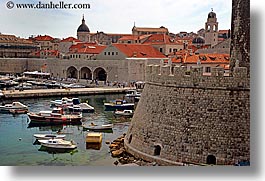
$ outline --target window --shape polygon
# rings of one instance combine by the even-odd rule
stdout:
[[[161,151],[161,146],[157,145],[155,145],[154,148],[155,148],[154,152],[154,156],[159,156]]]
[[[210,73],[211,71],[211,67],[206,67],[205,70],[205,72]]]
[[[118,55],[118,52],[116,52],[116,55]]]
[[[114,52],[112,52],[112,55],[114,55]]]
[[[104,55],[107,55],[107,52],[104,52]]]
[[[160,48],[160,52],[162,53],[163,52],[163,48]]]
[[[110,55],[110,52],[108,52],[108,55]]]

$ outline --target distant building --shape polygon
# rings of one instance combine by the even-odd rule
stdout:
[[[124,60],[127,58],[167,58],[163,54],[150,45],[134,44],[112,44],[108,46],[97,56],[97,59],[104,60]]]
[[[31,40],[35,43],[39,45],[40,45],[40,49],[43,50],[57,50],[59,49],[59,45],[60,39],[54,38],[48,35],[43,35],[45,36],[39,35],[35,37],[30,37],[30,41]]]
[[[103,52],[101,51],[107,47],[103,45],[98,45],[95,43],[79,43],[75,45],[72,45],[69,49],[69,53],[67,54],[69,59],[78,60],[95,60],[97,55],[101,52]]]
[[[69,49],[71,46],[81,42],[80,40],[73,37],[70,37],[66,38],[60,41],[59,46],[59,52],[64,55],[69,52]]]
[[[88,27],[85,23],[84,15],[83,14],[82,23],[78,28],[77,31],[77,39],[78,39],[83,42],[90,42],[90,31]]]
[[[216,14],[213,10],[208,14],[207,22],[205,24],[205,42],[206,44],[210,44],[212,46],[216,45],[218,42],[218,24]]]
[[[36,51],[40,49],[40,47],[32,42],[32,41],[17,37],[14,35],[12,35],[0,34],[0,58],[26,58],[30,57],[30,53],[33,51]]]
[[[129,35],[130,34],[117,34],[109,33],[105,33],[101,31],[96,33],[91,33],[91,42],[95,42],[102,45],[108,45],[113,43],[117,43],[118,41],[121,37]]]
[[[138,27],[134,26],[132,29],[132,35],[140,35],[155,34],[167,34],[168,36],[169,32],[168,29],[162,26],[159,28],[154,28],[142,27]]]

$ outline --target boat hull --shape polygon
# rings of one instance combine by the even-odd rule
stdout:
[[[107,111],[122,110],[133,110],[134,108],[134,104],[122,105],[111,105],[105,104],[105,110]]]
[[[41,116],[37,114],[33,113],[28,113],[28,115],[31,121],[31,123],[43,123],[60,124],[82,124],[81,119],[82,121],[82,117],[81,116],[73,115],[62,115],[61,117],[45,116]]]

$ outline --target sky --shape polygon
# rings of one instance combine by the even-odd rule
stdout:
[[[219,23],[219,30],[227,29],[231,29],[231,16],[232,0],[64,0],[64,3],[80,4],[85,3],[90,5],[90,9],[20,9],[16,8],[8,9],[7,4],[10,0],[0,0],[0,32],[3,34],[13,34],[20,37],[27,38],[32,35],[49,35],[56,38],[65,38],[71,36],[76,37],[78,27],[81,23],[83,13],[87,24],[91,32],[102,31],[106,33],[126,33],[130,34],[134,23],[138,27],[158,27],[163,26],[169,29],[169,32],[176,33],[181,31],[194,32],[196,33],[199,29],[204,28],[208,13],[213,9],[217,16],[217,20]],[[39,3],[39,1],[43,4],[52,2],[58,4],[61,0],[12,0],[14,4],[23,3]]]

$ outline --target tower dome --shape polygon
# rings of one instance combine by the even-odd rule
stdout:
[[[78,27],[77,32],[90,32],[90,31],[88,27],[85,23],[84,15],[83,14],[82,24]]]
[[[209,14],[208,12],[208,18],[216,18],[216,14],[217,13],[213,12],[213,8],[212,10]]]

